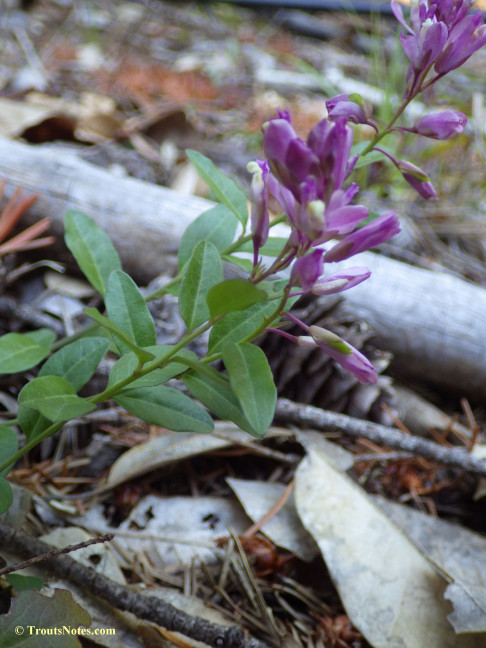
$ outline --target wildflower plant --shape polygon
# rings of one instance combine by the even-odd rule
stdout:
[[[340,337],[320,327],[307,325],[290,312],[295,301],[303,294],[328,295],[343,292],[368,279],[371,271],[361,265],[333,268],[333,263],[344,261],[387,240],[399,231],[399,218],[393,210],[378,216],[356,201],[360,189],[351,177],[357,161],[375,150],[398,168],[406,182],[424,199],[436,199],[436,193],[425,171],[410,161],[396,159],[377,143],[398,128],[432,139],[447,139],[463,131],[467,117],[452,109],[426,115],[412,124],[397,125],[409,103],[486,44],[486,30],[480,12],[470,14],[471,0],[418,0],[406,21],[401,6],[392,0],[393,12],[403,28],[401,40],[409,64],[403,100],[388,124],[383,127],[373,121],[371,109],[358,95],[339,95],[327,101],[328,114],[302,139],[293,128],[289,111],[283,110],[263,125],[263,158],[249,163],[251,212],[249,217],[245,192],[201,154],[189,150],[189,157],[220,203],[199,216],[185,231],[180,244],[177,276],[162,288],[146,296],[122,269],[120,259],[108,236],[87,216],[78,212],[67,213],[65,241],[83,273],[104,301],[104,311],[87,307],[85,314],[93,323],[71,336],[56,341],[54,333],[46,328],[28,333],[8,333],[0,338],[0,374],[21,373],[41,365],[36,377],[25,384],[18,396],[18,417],[0,426],[0,513],[9,507],[12,495],[5,476],[17,460],[44,439],[58,432],[67,421],[89,414],[101,404],[113,400],[124,409],[146,421],[176,431],[212,432],[214,416],[230,420],[257,438],[264,435],[273,418],[277,395],[268,361],[254,341],[267,330],[303,346],[320,349],[364,383],[377,382],[377,372],[367,358]],[[175,293],[186,331],[176,345],[157,344],[156,328],[147,302]],[[107,353],[117,358],[103,391],[85,398],[78,395]],[[353,146],[355,124],[369,124],[375,133],[368,143]],[[191,342],[209,331],[207,354],[200,358],[188,348]],[[248,278],[225,278],[223,270],[226,263],[248,272]],[[287,238],[271,237],[272,228],[283,221],[289,225]],[[293,335],[284,330],[287,322],[299,325],[302,335]],[[176,377],[183,379],[185,392],[165,383]],[[15,425],[25,434],[25,443],[19,451]],[[282,213],[271,221],[269,212],[272,201]]]

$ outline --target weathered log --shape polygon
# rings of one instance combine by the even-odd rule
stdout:
[[[200,198],[182,195],[160,186],[154,185],[129,177],[120,177],[107,170],[93,165],[79,158],[74,151],[50,145],[32,146],[0,138],[0,177],[7,178],[6,195],[10,196],[17,186],[22,186],[26,193],[39,193],[39,198],[25,217],[28,224],[41,217],[48,216],[52,222],[51,230],[62,244],[66,211],[70,209],[80,210],[89,215],[109,234],[121,257],[125,270],[143,284],[174,267],[179,242],[184,230],[190,222],[201,213],[212,206],[210,202]]]
[[[394,368],[403,375],[450,388],[457,393],[477,401],[486,398],[486,290],[449,274],[417,268],[367,251],[353,258],[344,265],[367,265],[372,271],[372,278],[342,295],[353,314],[368,322],[376,332],[378,347],[392,351],[395,355]],[[180,237],[186,226],[200,213],[211,206],[210,202],[196,197],[182,196],[168,189],[125,177],[121,178],[81,160],[73,154],[48,146],[34,147],[0,138],[0,176],[7,176],[7,193],[20,184],[28,191],[38,191],[41,195],[31,212],[35,217],[50,216],[55,232],[62,233],[64,215],[67,209],[78,209],[92,216],[110,235],[121,255],[125,268],[142,283],[173,267]]]

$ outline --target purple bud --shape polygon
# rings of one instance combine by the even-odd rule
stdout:
[[[324,254],[324,262],[330,262],[341,261],[381,243],[389,239],[400,231],[400,227],[398,217],[394,211],[390,211],[375,219],[366,225],[344,238],[330,250]]]
[[[251,219],[251,231],[253,236],[254,258],[254,266],[258,261],[258,250],[264,245],[268,238],[269,232],[269,222],[268,199],[267,180],[269,173],[269,166],[266,161],[258,160],[248,164],[247,169],[253,176],[250,189],[250,197],[252,202]]]
[[[341,94],[326,101],[326,106],[328,113],[329,119],[333,121],[341,117],[353,123],[360,124],[358,123],[367,123],[368,117],[363,107],[363,101],[359,95]]]
[[[293,265],[290,277],[290,284],[293,286],[299,286],[305,291],[309,291],[321,275],[323,271],[323,249],[315,249],[312,253],[299,257]]]
[[[464,113],[452,110],[448,110],[425,116],[415,122],[414,129],[420,135],[435,139],[444,140],[453,137],[454,135],[462,133],[467,122],[467,119]]]
[[[309,332],[317,346],[323,350],[346,370],[352,373],[360,382],[367,383],[376,383],[378,378],[377,373],[373,366],[367,358],[356,349],[350,345],[341,338],[333,333],[317,326],[309,326]]]
[[[362,265],[355,267],[346,268],[346,269],[321,278],[312,286],[311,290],[312,294],[321,295],[335,294],[349,289],[368,279],[371,274],[370,270]]]
[[[434,188],[425,172],[420,168],[409,162],[401,159],[397,164],[397,168],[399,169],[407,183],[419,193],[424,199],[438,199]]]

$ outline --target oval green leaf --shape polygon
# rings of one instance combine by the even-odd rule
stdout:
[[[35,410],[39,412],[48,419],[53,422],[61,422],[87,414],[95,409],[95,405],[82,398],[77,396],[71,384],[62,378],[55,376],[45,376],[36,378],[24,386],[19,395],[19,404],[25,407]]]
[[[18,449],[18,437],[15,431],[11,428],[7,426],[0,426],[0,464],[2,464],[9,459],[12,455],[16,453]],[[11,468],[8,468],[0,472],[0,477],[6,476]]]
[[[105,304],[109,319],[122,331],[126,334],[129,339],[139,347],[144,347],[156,344],[156,333],[154,321],[147,305],[139,289],[131,277],[120,270],[112,272],[109,278],[105,298]],[[122,342],[117,340],[122,352],[127,352],[127,347]]]
[[[169,364],[163,368],[154,370],[130,383],[125,389],[130,389],[142,387],[149,387],[163,384],[180,373],[187,370],[187,365],[176,361]],[[120,358],[113,367],[110,373],[108,384],[108,388],[132,375],[138,366],[138,360],[134,353],[128,353]],[[170,345],[158,345],[156,346],[151,346],[146,349],[157,358],[161,358],[174,348]],[[186,357],[189,361],[196,362],[198,361],[197,355],[187,349],[182,349],[177,352],[177,357]]]
[[[277,392],[267,358],[261,348],[249,343],[238,344],[229,342],[223,346],[223,360],[229,375],[231,387],[238,399],[243,412],[258,437],[262,437],[272,422],[274,415],[277,397]]]
[[[207,241],[200,241],[196,247],[186,269],[181,285],[179,300],[179,311],[189,331],[201,325],[209,319],[209,308],[206,300],[208,293],[213,286],[223,280],[223,273],[221,257],[215,246]]]
[[[193,396],[217,416],[223,420],[228,420],[232,421],[242,429],[248,432],[254,436],[259,436],[250,424],[244,415],[239,403],[229,384],[223,384],[217,379],[220,375],[213,368],[207,367],[210,371],[214,371],[215,376],[213,380],[207,375],[192,371],[185,374],[183,379],[186,386]]]
[[[223,205],[216,205],[216,206],[204,212],[199,216],[188,226],[184,232],[180,243],[178,255],[178,263],[180,270],[190,258],[195,247],[202,240],[206,240],[212,243],[221,252],[231,244],[235,235],[237,224],[237,220],[234,215],[228,208]]]
[[[71,210],[65,216],[65,243],[75,258],[80,268],[93,287],[104,297],[106,291],[109,277],[112,271],[121,269],[121,262],[119,256],[108,235],[96,224],[94,220],[82,212]]]
[[[213,421],[206,411],[199,406],[187,396],[172,388],[161,386],[156,387],[147,387],[123,391],[113,398],[118,404],[132,414],[149,423],[164,427],[174,431],[186,431],[204,433],[209,433],[213,431]]]
[[[0,515],[4,513],[9,509],[12,504],[13,500],[13,493],[12,488],[9,482],[5,478],[0,478]]]
[[[94,337],[90,337],[77,340],[62,348],[50,357],[40,369],[38,376],[57,376],[62,378],[71,384],[77,393],[89,380],[94,374],[101,360],[109,348],[110,344],[106,338]]]
[[[135,353],[142,363],[144,363],[154,359],[154,356],[135,344],[125,332],[121,330],[109,319],[101,314],[94,308],[84,308],[84,313],[99,324],[104,328],[112,333],[116,338],[122,342],[124,346],[131,350]]]
[[[213,318],[221,314],[244,310],[254,304],[268,299],[266,293],[260,290],[247,280],[243,279],[232,279],[222,282],[212,287],[207,296],[207,302],[211,318]]]
[[[198,172],[200,176],[207,184],[221,203],[233,212],[244,227],[248,219],[248,212],[245,194],[232,179],[218,169],[209,158],[194,150],[186,150],[186,153]]]
[[[49,427],[52,425],[52,422],[44,416],[37,410],[26,407],[19,403],[17,416],[19,421],[19,424],[26,437],[27,443],[38,437]]]
[[[39,335],[43,342],[39,342],[30,334],[8,333],[0,337],[0,374],[7,374],[20,372],[34,367],[48,355],[50,350],[50,345],[54,337],[49,338],[45,335]],[[48,343],[44,342],[49,339]]]

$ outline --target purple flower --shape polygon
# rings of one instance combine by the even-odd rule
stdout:
[[[427,200],[432,199],[437,199],[437,195],[434,188],[425,172],[417,166],[405,160],[399,160],[396,167],[401,171],[403,177],[411,187],[417,191],[421,196]]]
[[[248,171],[253,174],[250,190],[250,197],[252,202],[251,219],[251,228],[254,251],[254,266],[256,266],[258,261],[258,252],[268,239],[269,230],[268,192],[267,185],[267,181],[269,173],[269,166],[266,161],[258,160],[259,161],[250,162],[247,166]]]
[[[442,140],[449,139],[457,134],[462,133],[467,122],[467,118],[462,112],[451,110],[447,110],[434,114],[428,115],[419,119],[415,122],[413,130],[419,134],[430,138]]]
[[[334,121],[339,118],[344,118],[348,121],[358,124],[360,123],[365,124],[368,122],[368,116],[363,107],[363,101],[358,95],[340,94],[326,101],[326,107],[328,112],[328,116],[331,121]]]
[[[304,292],[309,291],[322,274],[324,265],[323,262],[323,249],[315,249],[312,253],[299,257],[292,266],[289,285],[301,287]]]
[[[377,373],[373,366],[367,358],[356,349],[335,334],[327,330],[317,326],[310,326],[307,330],[317,346],[323,350],[346,370],[350,372],[362,383],[376,383],[378,378]],[[310,342],[304,338],[304,344]]]
[[[407,76],[410,93],[417,94],[417,83],[425,80],[422,75],[428,73],[432,64],[437,75],[433,82],[450,71],[462,65],[469,57],[486,43],[486,27],[483,23],[481,11],[469,15],[473,0],[432,0],[420,0],[412,6],[410,14],[410,26],[405,21],[402,9],[396,0],[391,0],[392,11],[397,19],[405,28],[408,33],[401,33],[402,46],[411,63]]]
[[[461,66],[469,57],[483,46],[486,42],[486,25],[483,24],[482,12],[480,10],[474,14],[465,16],[453,26],[449,33],[448,38],[442,53],[435,63],[434,68],[437,73],[442,76],[448,72]]]
[[[326,295],[339,293],[349,289],[368,279],[371,274],[370,270],[362,265],[345,269],[318,279],[311,289],[311,293],[318,295]]]
[[[394,211],[390,211],[376,218],[369,223],[344,238],[328,251],[324,255],[324,262],[332,262],[341,261],[381,243],[389,239],[400,231],[400,227],[398,217]]]

